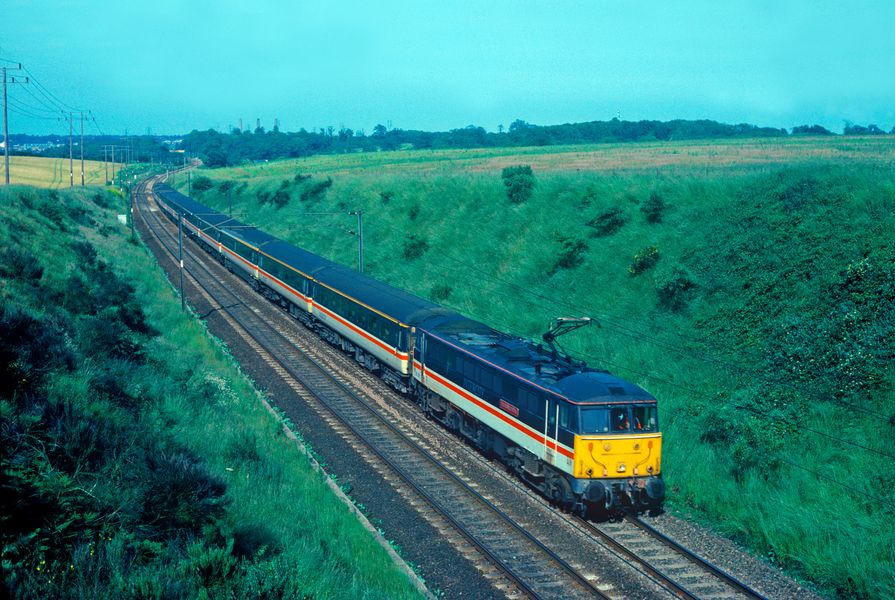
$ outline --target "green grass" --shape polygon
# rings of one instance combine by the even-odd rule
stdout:
[[[4,342],[0,355],[0,414],[3,443],[4,509],[0,518],[5,592],[14,597],[286,597],[405,598],[419,595],[346,506],[333,497],[321,474],[314,471],[263,406],[259,392],[242,376],[223,346],[213,342],[200,323],[181,312],[179,300],[150,255],[117,221],[114,208],[123,199],[104,190],[44,191],[17,186],[0,190],[0,321]]]
[[[895,532],[889,527],[895,508],[890,488],[895,475],[889,417],[895,413],[895,249],[895,140],[881,136],[873,138],[802,138],[635,144],[566,148],[421,151],[324,156],[202,173],[216,181],[235,181],[234,216],[348,266],[356,262],[355,218],[346,212],[363,209],[366,271],[373,276],[448,305],[506,331],[537,339],[552,317],[590,315],[600,323],[560,340],[571,352],[646,387],[660,399],[670,509],[695,516],[795,574],[840,597],[886,598],[895,595]],[[519,205],[509,203],[500,177],[503,167],[531,164],[537,182],[532,200]],[[214,188],[196,198],[226,212],[229,199]],[[410,235],[429,244],[420,259],[403,257]],[[334,182],[321,196],[302,201],[303,192],[328,177]],[[285,206],[259,202],[258,193],[279,193]]]

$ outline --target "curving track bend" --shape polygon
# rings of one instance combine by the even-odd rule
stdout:
[[[432,440],[451,435],[424,419],[409,403],[267,301],[192,243],[183,243],[184,272],[222,312],[237,332],[280,373],[309,405],[324,414],[340,436],[353,438],[352,445],[364,447],[364,458],[376,471],[389,473],[392,484],[412,505],[445,523],[460,547],[469,547],[498,574],[491,577],[496,588],[509,597],[521,595],[538,598],[622,598],[631,596],[693,598],[764,598],[760,594],[666,538],[660,541],[659,534],[634,516],[619,522],[596,525],[559,512],[502,469],[456,441],[438,444]],[[152,249],[177,263],[177,228],[155,208],[151,188],[155,180],[145,181],[133,189],[134,212]],[[638,580],[635,584],[620,583],[620,579]],[[385,405],[376,397],[386,395]]]

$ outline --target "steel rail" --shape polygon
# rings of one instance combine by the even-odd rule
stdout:
[[[603,598],[607,597],[570,565],[442,464],[427,451],[414,442],[380,414],[364,399],[337,379],[324,367],[277,331],[272,325],[259,318],[272,333],[280,338],[280,343],[301,354],[301,359],[311,366],[332,385],[367,409],[368,413],[390,432],[481,505],[485,506],[503,522],[543,553],[548,556],[590,594]],[[413,477],[402,467],[382,452],[375,443],[353,425],[351,419],[324,398],[307,383],[307,373],[302,374],[276,353],[265,348],[269,356],[294,378],[323,406],[347,427],[382,461],[386,464],[422,498],[433,507],[484,556],[518,587],[531,597],[541,597],[537,590],[533,588],[502,559],[481,543],[474,533],[456,519],[426,490],[415,482]],[[141,218],[165,250],[173,256],[173,250],[163,242],[157,230],[151,226],[141,208]],[[224,305],[223,309],[250,335],[254,337],[254,332],[228,307]],[[192,261],[214,279],[218,279],[192,251],[187,251]],[[161,224],[158,214],[154,212],[153,217],[167,236],[173,239],[173,235]],[[236,294],[226,286],[221,285],[221,290],[237,299]],[[147,195],[145,184],[134,192]],[[199,279],[195,273],[189,275],[199,284]],[[263,345],[262,340],[255,340]]]
[[[660,532],[635,515],[626,514],[625,519],[664,544],[702,567],[740,593],[759,600],[767,600],[765,596],[717,566],[686,548],[675,540]]]

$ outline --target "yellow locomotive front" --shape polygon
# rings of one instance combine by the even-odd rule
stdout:
[[[665,487],[661,477],[661,450],[662,436],[658,429],[657,408],[655,402],[644,403],[588,406],[581,406],[579,431],[575,438],[573,475],[584,489],[584,497],[587,504],[596,508],[619,508],[629,506],[637,509],[658,506],[664,498]]]

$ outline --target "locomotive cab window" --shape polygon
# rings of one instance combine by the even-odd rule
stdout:
[[[610,410],[610,425],[613,432],[617,432],[630,431],[631,427],[631,421],[629,417],[629,412],[628,407],[615,407]]]
[[[658,430],[657,419],[657,408],[654,406],[634,406],[632,409],[632,420],[631,424],[634,431],[641,432],[653,432]]]
[[[599,407],[581,407],[581,433],[585,434],[604,433],[609,431],[608,416],[608,412],[605,408]]]

